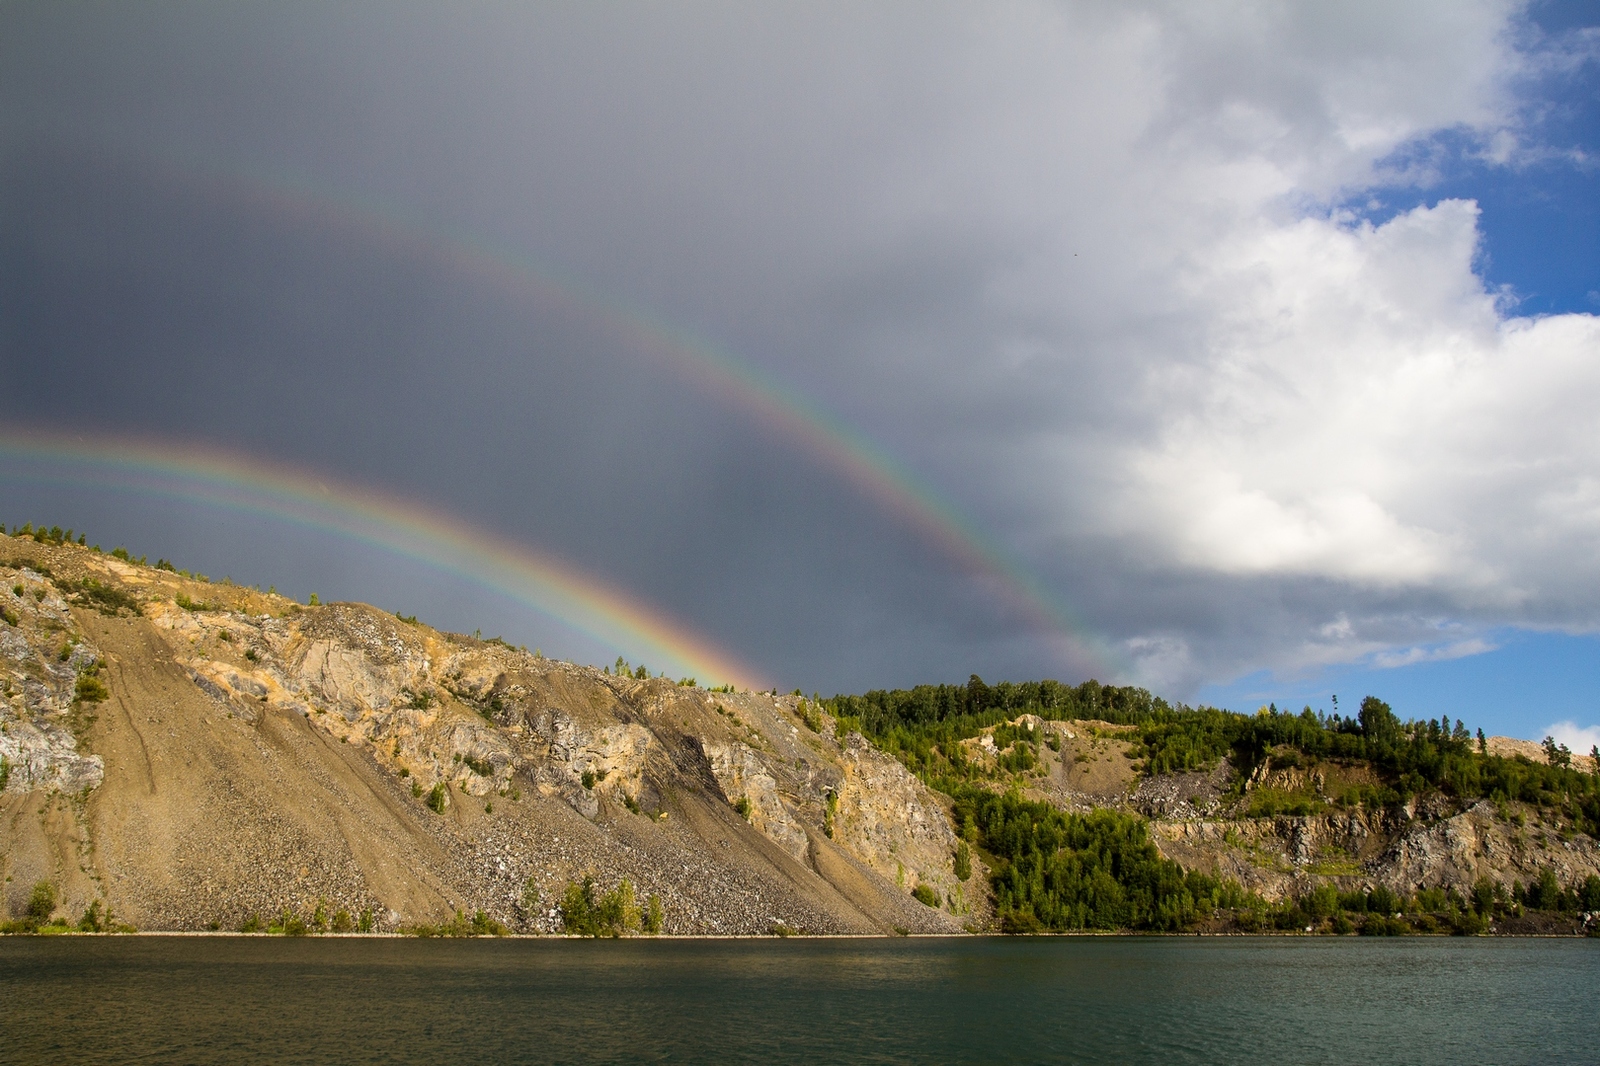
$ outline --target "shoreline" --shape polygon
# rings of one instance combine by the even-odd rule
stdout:
[[[1580,930],[1569,933],[1413,933],[1396,936],[1362,936],[1358,934],[1327,934],[1296,931],[1208,932],[1073,931],[1024,934],[993,932],[967,933],[858,934],[793,934],[787,937],[770,934],[666,934],[612,937],[575,934],[539,934],[517,933],[465,936],[423,936],[402,932],[364,933],[309,933],[301,935],[220,930],[143,930],[127,933],[64,931],[45,933],[13,933],[0,935],[0,941],[69,938],[133,939],[138,938],[216,938],[295,941],[332,940],[479,941],[623,941],[642,942],[665,941],[871,941],[996,939],[1023,941],[1032,940],[1092,938],[1137,939],[1301,939],[1311,941],[1364,940],[1369,941],[1431,939],[1527,940],[1532,939],[1579,940],[1600,938]]]

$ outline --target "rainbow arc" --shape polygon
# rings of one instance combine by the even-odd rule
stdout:
[[[34,478],[48,483],[134,493],[146,497],[178,499],[280,522],[369,546],[498,593],[593,638],[623,654],[707,684],[728,683],[754,689],[771,687],[763,675],[683,622],[567,562],[454,519],[419,504],[337,481],[324,475],[218,451],[129,438],[70,438],[39,433],[0,432],[0,459],[30,468]]]

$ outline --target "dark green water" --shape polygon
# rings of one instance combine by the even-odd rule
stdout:
[[[425,941],[389,939],[53,938],[0,940],[0,1061],[8,1063],[597,1063],[601,1062],[916,1063],[1052,1062],[1157,1063],[1595,1063],[1600,1056],[1600,941],[1111,938],[818,941]]]

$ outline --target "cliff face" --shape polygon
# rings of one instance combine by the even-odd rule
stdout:
[[[199,582],[69,546],[0,539],[0,600],[16,623],[0,623],[0,749],[10,770],[0,800],[0,835],[9,910],[17,912],[35,880],[55,881],[71,914],[98,898],[124,920],[146,929],[237,928],[251,915],[369,910],[381,929],[483,910],[517,930],[555,930],[554,904],[567,882],[592,875],[603,889],[627,877],[640,897],[659,895],[667,932],[761,933],[778,925],[813,932],[958,931],[972,916],[951,868],[954,840],[942,801],[896,763],[860,742],[807,729],[794,697],[706,692],[660,679],[635,680],[416,625],[360,604],[304,607],[254,590]],[[924,881],[938,888],[937,909],[910,896]]]
[[[1152,833],[1161,852],[1186,866],[1232,878],[1272,899],[1302,894],[1327,881],[1345,890],[1382,885],[1402,894],[1435,887],[1454,888],[1464,895],[1480,877],[1503,885],[1536,883],[1543,868],[1553,868],[1562,884],[1578,883],[1600,869],[1600,848],[1587,835],[1565,833],[1558,825],[1542,823],[1537,809],[1513,803],[1505,815],[1484,800],[1463,810],[1440,802],[1410,804],[1395,811],[1354,810],[1300,817],[1166,821],[1153,822]]]

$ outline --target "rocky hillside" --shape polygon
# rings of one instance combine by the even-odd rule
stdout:
[[[950,932],[995,928],[998,918],[988,873],[1004,868],[985,827],[955,824],[955,805],[890,755],[813,700],[775,694],[722,692],[544,658],[501,642],[451,634],[360,604],[311,605],[74,545],[0,536],[0,853],[9,915],[23,914],[39,881],[56,886],[58,911],[75,916],[93,907],[141,929],[251,929],[293,914],[337,928],[402,929],[474,914],[524,933],[560,931],[562,894],[589,878],[601,894],[627,880],[640,901],[657,896],[665,933],[701,934]],[[1377,783],[1370,767],[1269,752],[1242,775],[1223,757],[1204,769],[1156,774],[1136,728],[1087,717],[1061,721],[1024,713],[940,746],[975,786],[1063,812],[1121,811],[1134,816],[1162,856],[1268,901],[1296,899],[1327,885],[1345,893],[1450,889],[1464,899],[1480,884],[1579,883],[1600,871],[1600,849],[1556,804],[1451,801],[1437,791],[1386,805],[1343,802]],[[1261,797],[1299,797],[1292,813],[1262,810]]]
[[[205,581],[70,545],[0,537],[0,754],[5,760],[0,826],[7,908],[19,915],[37,881],[56,884],[62,911],[75,916],[95,901],[138,929],[233,929],[285,913],[365,916],[374,929],[396,929],[481,911],[516,931],[555,931],[564,886],[590,876],[602,891],[627,878],[640,900],[658,895],[667,933],[958,931],[986,919],[980,872],[958,880],[947,802],[870,744],[807,728],[797,696],[716,692],[546,659],[499,642],[443,633],[361,604],[306,606],[256,590]]]
[[[1018,721],[1060,738],[1059,754],[1047,743],[1040,747],[1037,774],[1024,784],[1024,794],[1071,810],[1113,806],[1149,817],[1152,838],[1162,854],[1186,867],[1233,880],[1273,901],[1306,894],[1325,883],[1347,892],[1380,884],[1401,895],[1428,888],[1452,889],[1465,898],[1481,878],[1506,886],[1535,883],[1550,868],[1563,885],[1580,884],[1600,871],[1600,845],[1555,807],[1515,802],[1459,801],[1437,791],[1390,806],[1344,806],[1338,801],[1350,784],[1375,782],[1372,768],[1334,763],[1276,765],[1270,757],[1240,784],[1226,758],[1208,772],[1140,774],[1133,728],[1102,723],[1048,722],[1024,715]],[[1251,816],[1254,793],[1312,796],[1323,810],[1308,814]],[[1518,745],[1539,746],[1513,740],[1501,748],[1528,756]]]

